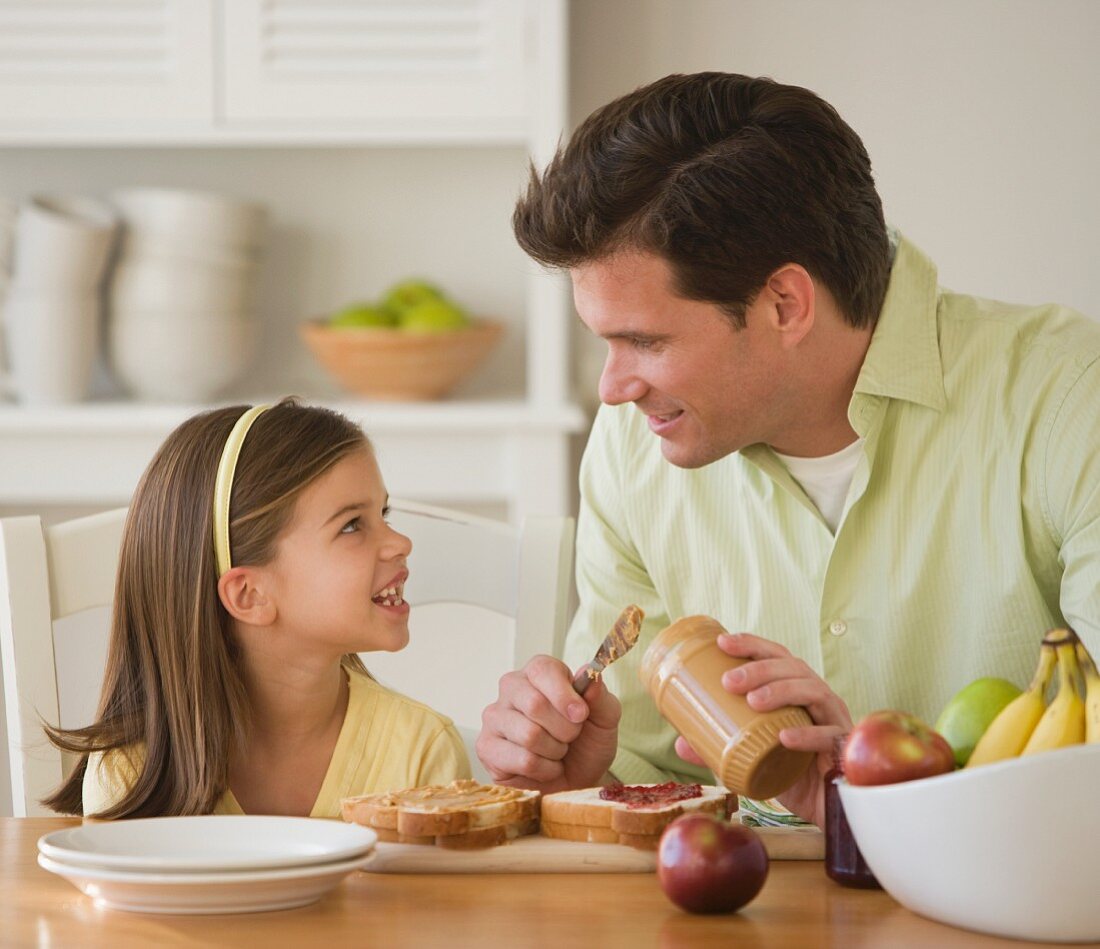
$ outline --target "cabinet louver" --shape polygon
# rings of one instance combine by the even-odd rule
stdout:
[[[143,121],[171,115],[176,118],[204,118],[209,115],[212,92],[211,65],[212,23],[210,0],[106,0],[0,0],[0,114],[5,122],[29,120],[38,124],[56,119]]]
[[[454,123],[474,121],[521,130],[528,103],[528,79],[525,69],[528,4],[507,0],[256,0],[238,0],[224,6],[225,36],[235,44],[225,51],[227,121],[294,119],[391,122],[397,129],[414,115],[421,128],[425,122]]]

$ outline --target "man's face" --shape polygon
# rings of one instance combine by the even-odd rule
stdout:
[[[673,294],[671,269],[663,257],[626,250],[609,259],[580,266],[571,271],[576,309],[589,330],[608,341],[608,353],[598,388],[601,401],[613,405],[632,401],[647,417],[651,431],[660,438],[663,455],[669,462],[684,468],[698,468],[751,444],[771,441],[788,400],[784,354],[759,299],[749,306],[746,328],[738,330],[721,310],[709,303],[683,299]]]

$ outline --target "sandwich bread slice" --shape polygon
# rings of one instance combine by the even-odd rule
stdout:
[[[538,828],[540,792],[482,783],[470,778],[445,785],[429,785],[342,799],[342,815],[345,821],[361,824],[375,830],[382,841],[434,845],[452,849],[473,849],[499,845],[519,836],[535,833]]]
[[[625,844],[640,849],[655,850],[665,827],[678,816],[692,812],[707,812],[726,820],[737,808],[737,797],[723,787],[669,783],[648,785],[596,787],[543,795],[541,807],[541,831],[544,836],[575,841]]]

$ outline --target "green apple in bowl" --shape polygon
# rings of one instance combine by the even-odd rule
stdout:
[[[334,313],[328,320],[329,327],[338,329],[357,328],[392,328],[396,326],[398,321],[396,316],[386,308],[371,304],[363,303],[356,303],[348,306]]]
[[[402,315],[407,311],[423,303],[431,301],[444,301],[445,297],[441,290],[433,284],[418,278],[409,278],[392,285],[384,294],[381,301],[381,306],[385,309],[398,316]]]
[[[428,299],[404,310],[399,319],[400,328],[409,332],[444,332],[465,328],[469,323],[469,318],[462,308],[445,299]]]
[[[943,709],[934,727],[947,741],[952,748],[957,766],[962,767],[966,765],[979,739],[1003,708],[1023,691],[1011,681],[994,677],[982,677],[971,682],[956,693]]]

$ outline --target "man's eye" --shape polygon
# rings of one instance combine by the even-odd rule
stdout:
[[[349,521],[341,528],[340,533],[351,533],[359,531],[361,526],[361,518],[357,516]]]
[[[652,350],[656,345],[656,341],[651,339],[643,338],[632,338],[631,343],[632,347],[637,350],[644,351]]]

